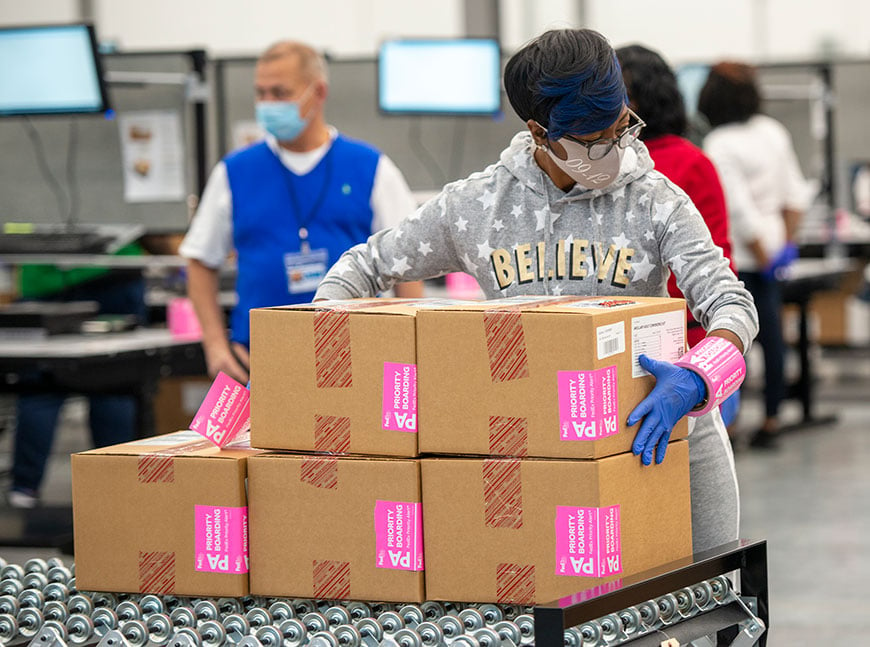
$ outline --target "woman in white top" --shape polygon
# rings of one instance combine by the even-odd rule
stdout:
[[[761,101],[754,68],[741,63],[723,62],[712,67],[698,100],[698,108],[713,128],[704,141],[704,150],[718,167],[728,206],[733,255],[739,277],[754,297],[760,320],[758,340],[763,347],[765,367],[765,421],[749,442],[754,447],[774,447],[777,430],[779,407],[784,395],[783,360],[784,348],[780,314],[782,303],[777,274],[798,256],[794,238],[801,216],[807,205],[808,191],[788,131],[776,120],[759,112]]]

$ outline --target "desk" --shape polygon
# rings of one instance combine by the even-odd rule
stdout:
[[[165,329],[143,328],[127,332],[87,335],[57,335],[34,339],[0,335],[0,390],[15,393],[105,393],[134,394],[139,404],[138,432],[141,437],[153,433],[153,416],[149,406],[159,378],[174,375],[205,375],[204,357],[198,340],[177,340]],[[28,374],[39,370],[45,378],[35,382],[28,379]]]
[[[151,435],[153,431],[153,412],[151,403],[159,378],[174,375],[205,375],[205,364],[199,340],[177,340],[165,329],[143,328],[125,332],[89,335],[57,335],[34,339],[0,334],[0,391],[16,393],[108,393],[131,394],[137,398],[137,431],[140,436]],[[70,508],[62,506],[29,510],[0,509],[0,546],[51,546],[72,553],[72,517]],[[39,370],[43,379],[34,382],[28,375]]]
[[[814,293],[825,290],[836,289],[844,277],[858,266],[856,261],[849,259],[802,259],[797,260],[789,269],[787,275],[780,280],[783,302],[795,304],[799,307],[799,330],[798,347],[800,366],[800,374],[798,380],[788,388],[786,397],[800,400],[803,411],[802,419],[797,423],[783,427],[782,431],[789,431],[801,428],[834,422],[837,416],[832,415],[817,417],[813,411],[813,371],[810,353],[810,343],[808,319],[810,301]]]

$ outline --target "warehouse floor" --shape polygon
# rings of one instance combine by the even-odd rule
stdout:
[[[771,622],[770,646],[821,644],[836,646],[865,644],[869,624],[866,583],[870,578],[870,407],[870,353],[822,352],[818,354],[816,416],[837,415],[835,422],[786,434],[778,451],[742,449],[745,436],[758,425],[763,412],[752,370],[738,425],[740,432],[736,456],[742,499],[742,537],[768,539]],[[47,504],[62,504],[70,502],[69,453],[87,448],[89,440],[84,423],[84,401],[74,399],[66,409],[42,497]],[[20,564],[32,557],[58,556],[56,551],[32,548],[0,548],[0,558]],[[7,470],[11,462],[11,433],[0,433],[0,471]],[[802,411],[796,402],[787,402],[782,413],[785,423],[799,420]],[[0,408],[0,420],[8,410],[8,400]]]

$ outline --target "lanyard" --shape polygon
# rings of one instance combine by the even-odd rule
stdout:
[[[289,198],[292,204],[293,216],[298,228],[298,234],[300,241],[300,251],[306,254],[310,252],[310,245],[308,241],[308,227],[317,215],[326,197],[332,177],[332,159],[331,150],[326,153],[323,163],[325,164],[324,179],[320,192],[307,216],[302,218],[298,197],[294,186],[293,177],[301,177],[294,174],[277,158],[282,170]]]

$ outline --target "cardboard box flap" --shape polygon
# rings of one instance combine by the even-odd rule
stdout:
[[[653,304],[668,306],[670,302],[685,308],[685,299],[677,298],[647,297],[640,296],[620,297],[597,297],[530,295],[483,301],[464,301],[433,300],[428,304],[422,304],[421,310],[484,312],[496,310],[519,310],[523,312],[593,314],[617,308],[635,309],[647,307]]]
[[[78,454],[89,455],[95,454],[104,455],[124,455],[137,456],[162,453],[170,453],[175,456],[193,456],[236,460],[257,454],[262,453],[261,449],[251,448],[248,435],[236,439],[228,445],[221,449],[195,432],[187,430],[141,439],[126,443],[88,450]]]
[[[325,300],[312,303],[286,305],[255,309],[254,311],[292,311],[307,312],[325,310],[342,310],[365,314],[388,314],[412,316],[416,313],[418,304],[426,303],[426,299],[361,298],[363,299],[332,300]]]

